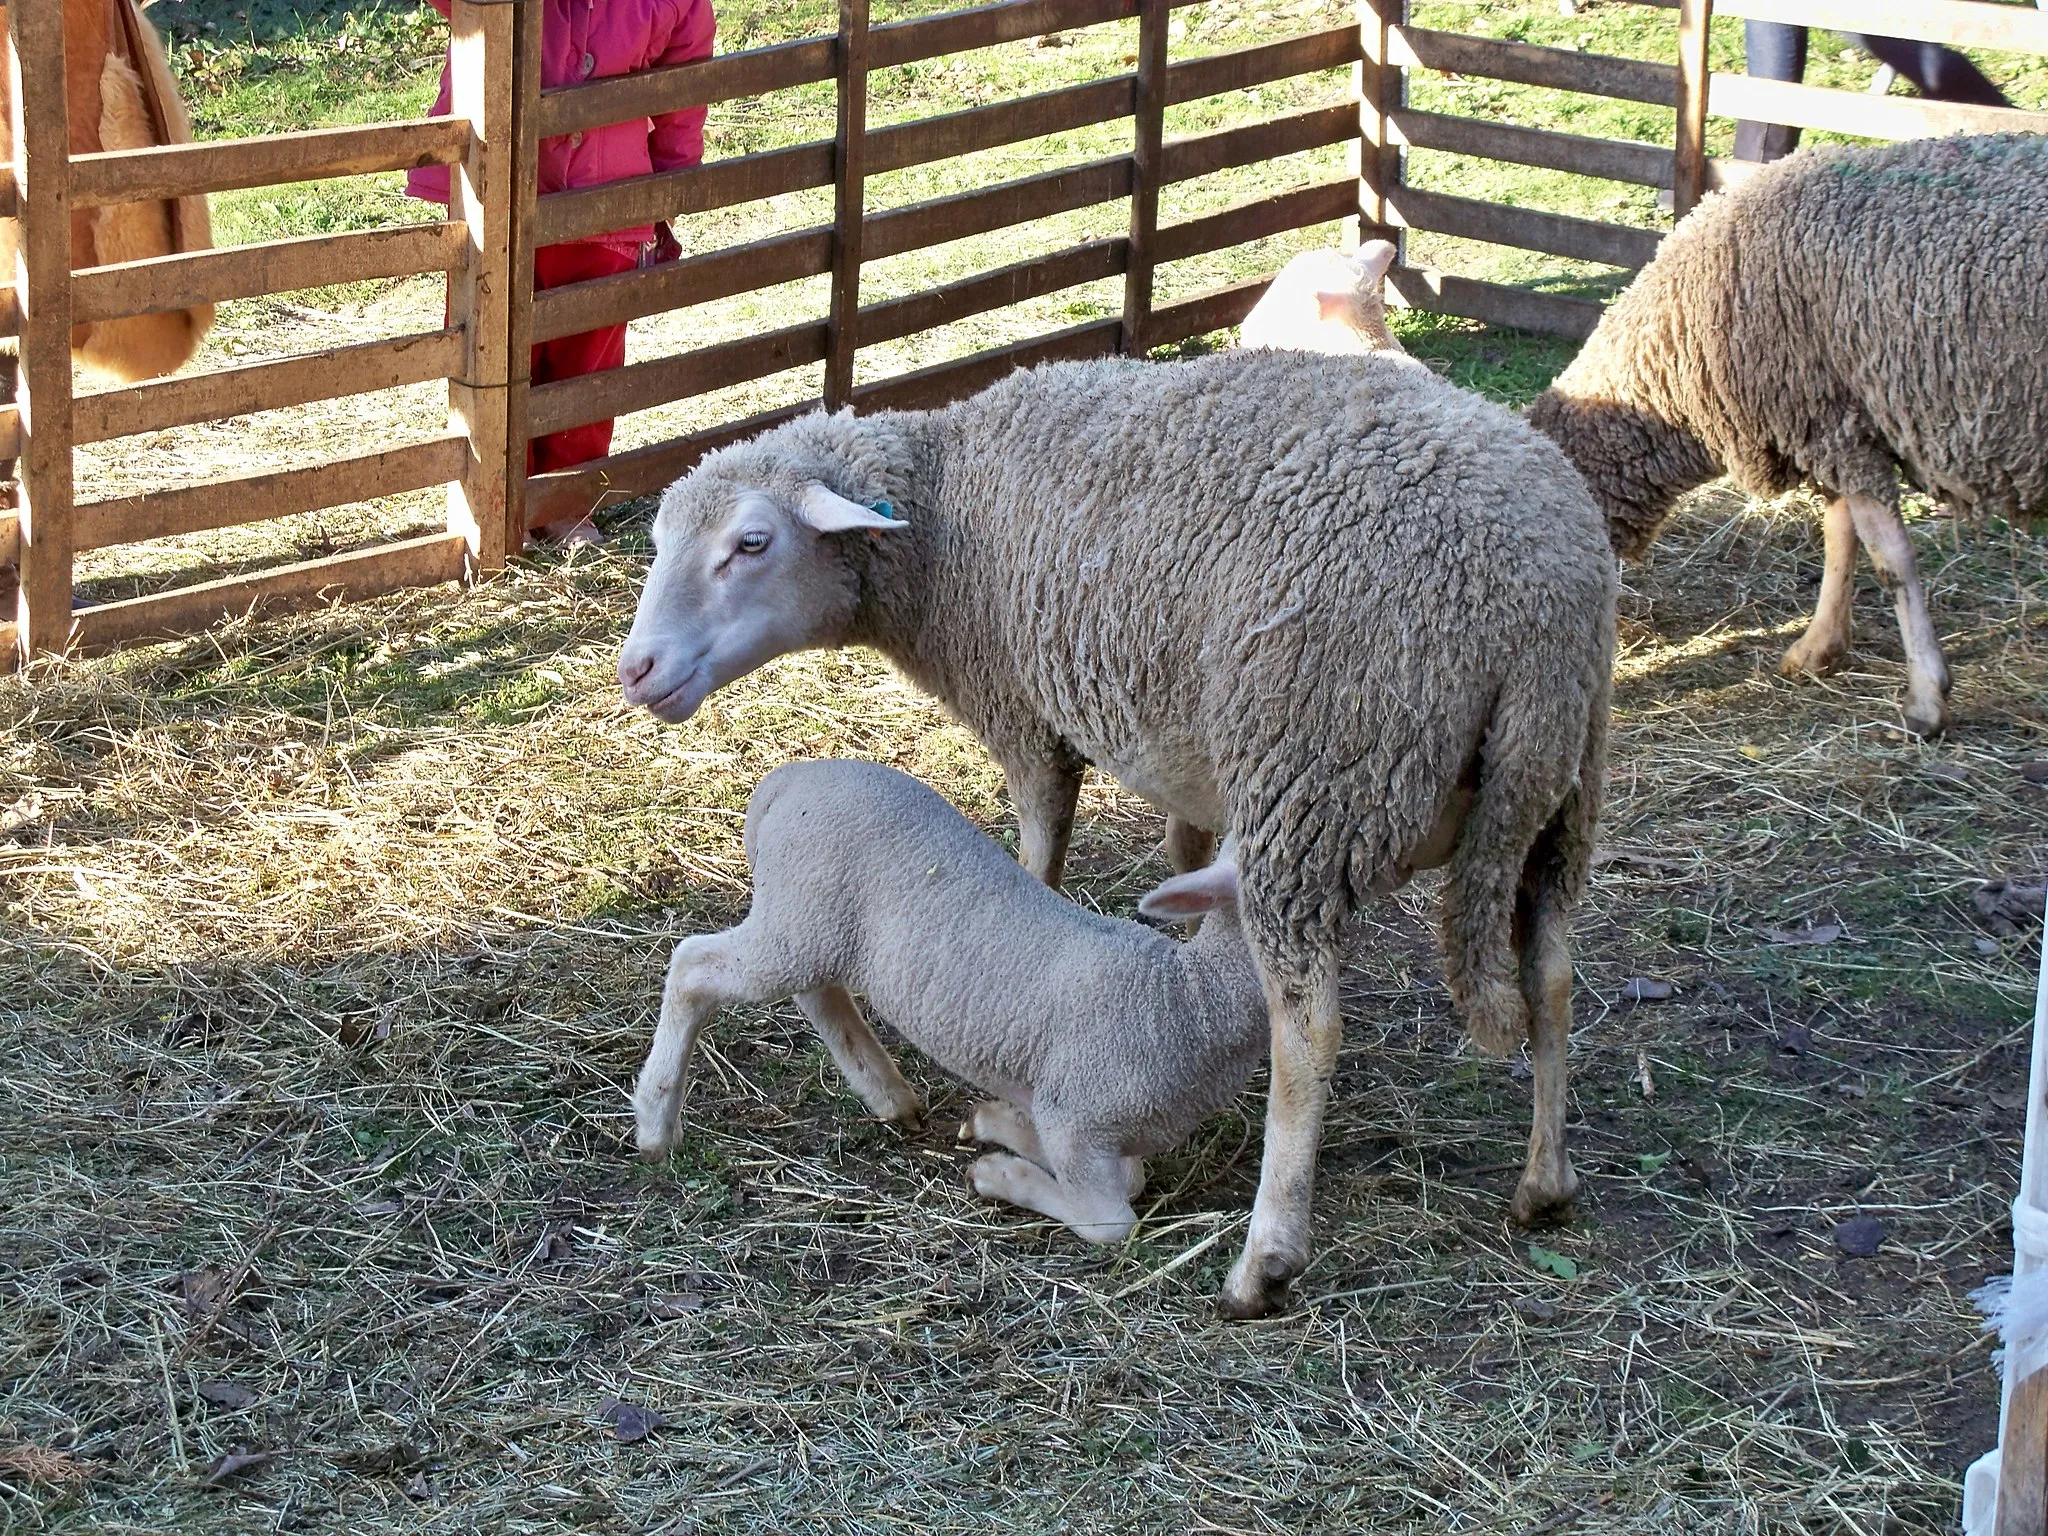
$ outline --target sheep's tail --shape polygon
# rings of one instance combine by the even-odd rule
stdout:
[[[1529,680],[1504,692],[1482,744],[1479,786],[1447,870],[1441,920],[1448,986],[1477,1047],[1491,1054],[1507,1055],[1529,1036],[1530,1013],[1521,973],[1518,917],[1544,906],[1571,907],[1584,890],[1604,788],[1609,689],[1604,672],[1588,680],[1586,707],[1574,710],[1567,702],[1570,691]]]

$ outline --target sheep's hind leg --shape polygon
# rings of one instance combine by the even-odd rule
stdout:
[[[1928,611],[1910,540],[1895,506],[1854,493],[1847,498],[1858,536],[1868,549],[1881,582],[1893,596],[1908,664],[1908,681],[1903,713],[1908,730],[1928,738],[1945,732],[1951,720],[1946,698],[1950,685],[1949,673]]]
[[[972,1185],[978,1194],[1037,1211],[1065,1224],[1086,1242],[1106,1245],[1122,1241],[1137,1223],[1128,1193],[1127,1161],[1112,1150],[1093,1149],[1063,1160],[1058,1176],[1024,1157],[998,1153],[980,1157],[971,1168]]]
[[[1511,1218],[1522,1226],[1568,1219],[1579,1183],[1566,1148],[1567,1050],[1571,1026],[1572,967],[1568,944],[1567,917],[1556,891],[1541,890],[1521,913],[1520,979],[1530,1010],[1533,1101],[1531,1130],[1526,1165],[1510,1205]]]
[[[1229,1273],[1219,1305],[1225,1316],[1242,1319],[1267,1315],[1283,1303],[1288,1283],[1306,1267],[1315,1170],[1326,1101],[1342,1039],[1336,957],[1319,958],[1305,973],[1284,974],[1266,953],[1257,955],[1269,1007],[1272,1069],[1260,1182],[1245,1247]]]
[[[840,986],[827,986],[798,993],[795,999],[858,1098],[875,1118],[914,1130],[921,1122],[924,1108],[917,1094],[902,1076],[891,1056],[869,1027],[852,995]]]
[[[1166,820],[1164,843],[1168,863],[1177,875],[1205,868],[1214,861],[1217,842],[1216,833],[1170,814]]]
[[[1780,674],[1790,677],[1803,675],[1824,676],[1832,672],[1847,654],[1852,643],[1853,621],[1852,608],[1854,574],[1858,543],[1854,520],[1846,497],[1831,499],[1824,514],[1825,555],[1822,582],[1811,621],[1802,638],[1787,650],[1780,664]]]
[[[770,982],[748,974],[746,924],[735,929],[683,939],[675,948],[667,974],[658,1026],[634,1092],[637,1146],[642,1156],[652,1160],[665,1156],[675,1145],[691,1056],[701,1028],[724,1007],[737,1003],[767,1001],[787,993]]]

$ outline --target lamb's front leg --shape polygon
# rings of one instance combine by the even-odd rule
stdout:
[[[1020,830],[1020,863],[1045,884],[1056,889],[1060,885],[1085,767],[1055,743],[1042,751],[1019,753],[1002,759],[1008,786],[1018,814]]]
[[[875,1118],[914,1130],[923,1118],[923,1106],[914,1089],[906,1082],[887,1050],[873,1032],[850,993],[838,985],[797,993],[797,1002],[856,1095]]]
[[[1129,1160],[1106,1150],[1064,1165],[1060,1176],[1022,1157],[1003,1153],[986,1154],[971,1166],[972,1187],[981,1195],[1037,1211],[1063,1223],[1084,1240],[1096,1244],[1120,1243],[1136,1225],[1136,1213],[1130,1202]]]
[[[1881,583],[1893,594],[1908,665],[1908,682],[1903,714],[1908,730],[1926,738],[1944,733],[1951,719],[1946,698],[1951,682],[1939,641],[1931,622],[1910,541],[1896,506],[1853,493],[1847,499],[1856,532],[1869,551]]]
[[[1837,497],[1830,500],[1824,515],[1825,554],[1822,581],[1812,618],[1802,638],[1786,651],[1780,666],[1781,674],[1790,677],[1802,675],[1824,676],[1832,672],[1851,648],[1853,625],[1852,607],[1854,574],[1858,543],[1853,516],[1846,498]]]
[[[1226,1316],[1243,1319],[1267,1315],[1282,1305],[1288,1283],[1307,1266],[1314,1181],[1324,1110],[1341,1043],[1341,1016],[1338,993],[1338,964],[1334,956],[1314,961],[1306,972],[1290,973],[1263,950],[1257,956],[1269,1007],[1272,1067],[1260,1184],[1244,1249],[1228,1275],[1219,1306]]]

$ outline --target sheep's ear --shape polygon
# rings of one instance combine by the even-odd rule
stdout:
[[[1339,289],[1316,289],[1315,294],[1315,316],[1326,324],[1349,325],[1352,318],[1352,305],[1358,301],[1358,295]]]
[[[873,507],[866,506],[839,495],[815,481],[805,489],[798,505],[798,514],[806,524],[822,534],[862,530],[882,532],[904,528],[908,525],[895,515],[892,507],[885,502]]]
[[[1186,920],[1214,911],[1235,901],[1238,890],[1238,871],[1233,861],[1221,858],[1207,867],[1169,878],[1140,900],[1139,910],[1143,915],[1162,920]]]
[[[1375,240],[1363,244],[1354,255],[1354,263],[1363,280],[1369,282],[1381,280],[1394,262],[1398,249],[1390,242],[1383,240]]]

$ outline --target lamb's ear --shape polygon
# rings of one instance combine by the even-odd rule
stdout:
[[[1341,290],[1318,290],[1316,296],[1319,320],[1325,323],[1350,323],[1355,311],[1356,294]]]
[[[798,505],[798,514],[806,524],[822,534],[862,530],[881,532],[896,530],[908,525],[895,515],[887,502],[871,508],[839,495],[820,483],[813,482],[804,491]]]
[[[1139,910],[1143,915],[1162,920],[1186,920],[1214,911],[1235,901],[1238,891],[1238,872],[1234,862],[1226,858],[1220,858],[1208,867],[1169,878],[1140,900]]]
[[[1390,242],[1383,240],[1368,241],[1359,247],[1353,258],[1354,264],[1364,282],[1376,282],[1382,280],[1396,258],[1397,248]]]

